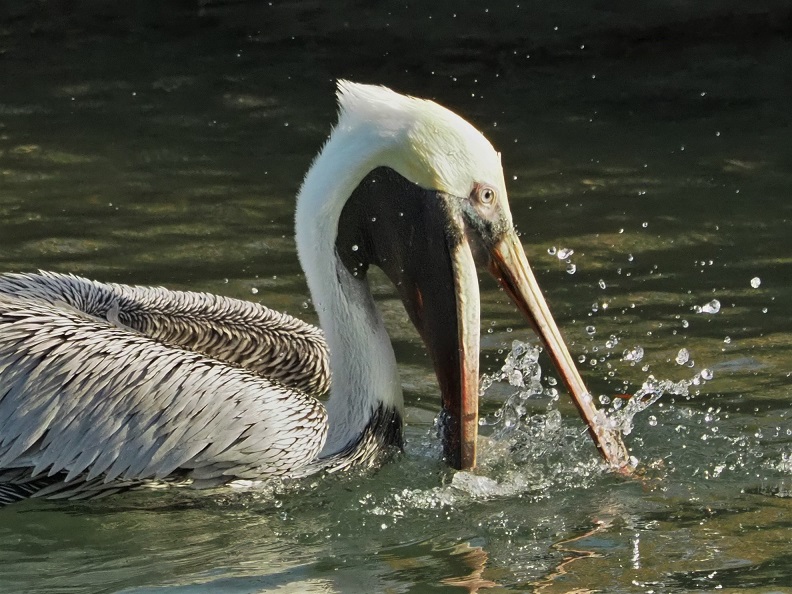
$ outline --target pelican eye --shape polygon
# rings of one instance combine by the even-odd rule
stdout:
[[[474,194],[479,202],[484,205],[488,205],[492,204],[495,200],[497,195],[495,189],[490,186],[486,185],[478,185],[478,183],[474,189]]]

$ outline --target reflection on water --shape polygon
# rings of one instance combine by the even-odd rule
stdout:
[[[5,82],[0,99],[0,269],[69,271],[105,280],[211,291],[254,300],[316,321],[292,241],[293,195],[334,119],[332,78],[345,76],[435,98],[474,120],[503,152],[514,217],[537,275],[591,392],[623,429],[644,474],[632,481],[607,474],[560,385],[509,302],[490,279],[482,277],[483,363],[493,381],[484,388],[481,467],[474,473],[453,473],[441,464],[433,424],[439,401],[429,362],[386,278],[373,274],[372,285],[395,343],[408,405],[407,451],[375,474],[311,479],[258,491],[132,493],[87,504],[30,502],[0,510],[0,581],[8,591],[52,592],[471,591],[766,591],[791,584],[788,527],[792,486],[792,425],[788,419],[792,334],[790,151],[788,7],[733,16],[708,6],[657,5],[645,14],[605,14],[593,6],[524,6],[431,8],[396,5],[358,20],[305,3],[182,3],[169,10],[145,1],[137,11],[35,11],[12,1],[0,13],[0,74]],[[432,25],[416,43],[416,23]]]

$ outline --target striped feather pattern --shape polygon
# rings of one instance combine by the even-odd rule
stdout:
[[[288,474],[295,469],[311,467],[323,445],[327,430],[326,411],[318,401],[297,388],[325,391],[329,381],[325,343],[320,332],[312,326],[253,304],[210,295],[102,284],[71,276],[43,273],[36,275],[0,275],[0,504],[33,495],[75,498],[102,496],[150,481],[177,479],[190,481],[195,488],[214,486],[236,479],[257,479]],[[289,370],[273,381],[259,376],[282,364]],[[319,379],[309,377],[310,370],[319,370]],[[310,351],[305,357],[299,353],[302,346]],[[287,335],[297,342],[288,346]],[[261,353],[265,364],[255,359]]]
[[[161,341],[198,351],[216,359],[240,365],[263,376],[313,395],[322,395],[329,390],[330,374],[326,343],[321,330],[296,318],[250,302],[206,293],[174,291],[158,287],[145,287],[103,283],[76,276],[49,272],[34,274],[0,274],[0,294],[37,298],[54,304],[70,306],[79,312],[129,328]]]

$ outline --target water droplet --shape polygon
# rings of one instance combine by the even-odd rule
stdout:
[[[576,271],[576,265],[571,263],[569,264],[568,265],[566,271],[569,274],[574,274]]]
[[[652,415],[651,414],[648,418],[648,422],[650,426],[656,426],[658,422],[656,416]]]
[[[758,288],[761,284],[761,280],[759,277],[755,277],[751,279],[750,284],[752,288]]]
[[[555,246],[551,246],[551,247],[547,249],[547,253],[552,256],[556,254],[557,253],[557,249]]]
[[[600,394],[599,399],[600,404],[604,406],[610,404],[611,400],[611,398],[606,395],[601,395]]]
[[[371,222],[376,222],[377,218],[376,217],[372,217],[371,220]]]
[[[512,369],[508,377],[508,382],[509,380],[510,385],[517,387],[523,387],[524,385],[523,376],[522,372],[518,369]]]
[[[574,250],[570,248],[562,248],[558,250],[557,257],[561,260],[565,260],[569,258],[574,254]]]
[[[643,222],[642,225],[643,228],[647,228],[648,226],[648,222]]]
[[[641,361],[644,355],[644,350],[641,346],[637,346],[630,349],[625,350],[623,354],[623,360],[628,361],[637,362]]]
[[[607,285],[603,279],[600,279],[598,282],[600,289],[605,289]]]
[[[681,322],[681,324],[683,328],[687,328],[689,327],[689,323],[687,320],[683,319]]]
[[[631,262],[635,259],[634,258],[632,254],[628,254],[627,261]]]
[[[254,294],[258,294],[259,291],[258,288],[254,287],[251,288],[251,293]]]
[[[590,326],[586,326],[585,330],[588,335],[594,335],[596,331],[596,327],[592,325],[588,325]]]
[[[726,336],[723,341],[726,344],[730,344],[731,342],[731,338],[728,336]]]
[[[580,363],[584,363],[586,360],[586,356],[584,355],[579,355],[578,358],[578,362]]]
[[[713,300],[702,306],[695,306],[693,310],[697,313],[701,313],[714,314],[719,312],[721,305],[717,299],[713,299]]]
[[[359,246],[355,244],[351,246],[352,251],[355,252],[359,250]]]
[[[710,369],[706,368],[700,372],[700,374],[701,378],[708,381],[712,379],[713,377],[713,373]]]
[[[675,360],[677,364],[682,365],[689,361],[690,356],[689,352],[685,347],[679,350]]]

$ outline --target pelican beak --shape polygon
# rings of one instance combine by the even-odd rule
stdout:
[[[469,243],[462,233],[452,233],[448,230],[456,227],[450,225],[445,232],[453,279],[455,335],[447,335],[448,339],[455,340],[455,352],[444,361],[435,362],[435,368],[442,394],[442,411],[439,419],[445,457],[449,465],[457,469],[475,468],[478,431],[480,325],[480,298],[476,266]],[[453,325],[445,330],[452,331]]]
[[[489,269],[526,318],[540,338],[571,395],[574,403],[588,427],[589,432],[602,456],[612,467],[628,471],[630,464],[630,457],[619,433],[608,427],[602,413],[596,409],[553,318],[529,265],[522,246],[514,231],[510,229],[488,249],[490,258]]]
[[[480,300],[476,264],[466,237],[461,216],[448,207],[448,201],[423,201],[420,207],[409,214],[412,227],[408,255],[400,261],[399,273],[394,279],[407,312],[422,338],[433,363],[441,394],[442,409],[438,420],[444,458],[449,465],[459,470],[475,467],[478,423],[480,320]],[[386,272],[393,268],[386,262],[383,267]]]
[[[466,234],[463,216],[453,197],[419,187],[388,168],[379,168],[370,173],[347,201],[339,222],[336,249],[344,265],[362,280],[369,265],[376,265],[384,271],[396,288],[410,318],[424,342],[433,364],[440,388],[442,404],[439,427],[447,463],[458,469],[475,467],[478,420],[478,394],[480,305],[476,266]]]
[[[419,187],[391,169],[383,167],[374,170],[362,181],[345,205],[339,222],[336,250],[343,264],[363,282],[369,264],[380,267],[395,286],[410,318],[423,340],[431,357],[440,388],[442,403],[439,426],[446,462],[457,470],[475,467],[478,428],[480,304],[476,262],[488,261],[490,269],[538,333],[572,395],[602,455],[615,467],[627,467],[628,455],[619,435],[605,427],[588,394],[533,276],[522,247],[511,226],[496,208],[485,217],[477,213],[470,200]]]

